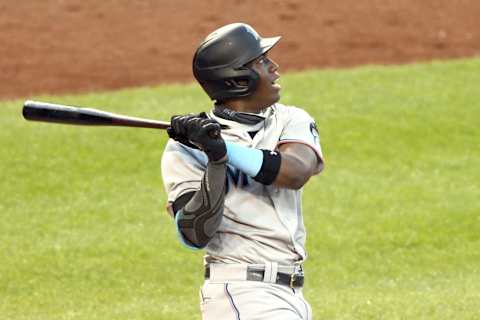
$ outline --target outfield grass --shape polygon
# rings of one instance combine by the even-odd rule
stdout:
[[[313,308],[315,319],[480,319],[480,59],[394,67],[364,67],[351,70],[312,71],[284,76],[282,102],[303,107],[317,119],[327,163],[325,172],[309,182],[304,195],[304,208],[308,234],[307,283],[305,293]],[[172,222],[164,210],[165,199],[161,179],[159,162],[167,136],[161,131],[120,128],[87,128],[25,122],[21,117],[21,101],[0,102],[0,161],[2,177],[0,181],[0,319],[199,319],[197,288],[202,284],[202,254],[189,251],[177,242]],[[166,119],[172,114],[206,110],[210,103],[196,85],[184,86],[166,86],[78,96],[34,97],[39,100],[96,107],[137,116]]]

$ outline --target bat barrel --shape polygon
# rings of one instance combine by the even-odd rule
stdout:
[[[113,120],[111,113],[96,110],[92,110],[70,106],[32,101],[25,101],[23,109],[23,115],[25,119],[33,121],[40,121],[79,125],[112,125]]]
[[[98,126],[118,126],[133,127],[148,128],[165,129],[169,127],[171,123],[160,121],[131,117],[89,108],[83,108],[43,102],[31,101],[25,101],[22,113],[26,120],[77,125]]]

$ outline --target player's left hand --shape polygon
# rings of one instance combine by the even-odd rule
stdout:
[[[170,122],[171,126],[167,129],[167,133],[170,138],[182,144],[195,149],[199,149],[195,144],[191,143],[187,137],[185,124],[189,119],[199,116],[194,114],[190,114],[186,115],[178,115],[172,116]]]
[[[226,148],[225,143],[220,134],[221,128],[220,124],[216,121],[207,117],[203,111],[202,113],[195,115],[195,114],[175,116],[171,117],[171,126],[167,131],[171,138],[185,145],[203,150],[211,161],[217,161],[226,156]]]

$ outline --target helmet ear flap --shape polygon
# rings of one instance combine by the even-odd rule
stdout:
[[[258,84],[259,76],[257,72],[247,67],[240,68],[234,69],[229,68],[227,69],[207,70],[204,72],[205,80],[200,83],[212,100],[223,100],[238,97],[245,97],[251,95],[255,90]]]
[[[227,87],[233,87],[237,85],[235,81],[233,80],[225,80],[225,83]]]
[[[245,94],[243,96],[251,95],[256,88],[258,83],[259,77],[258,73],[252,69],[246,67],[242,67],[244,68],[237,69],[238,73],[237,75],[229,79],[225,80],[226,85],[233,89],[241,90],[245,90]],[[236,92],[239,93],[241,92]]]

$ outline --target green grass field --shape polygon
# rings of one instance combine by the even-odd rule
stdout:
[[[282,78],[283,103],[302,106],[316,118],[327,163],[325,172],[309,181],[304,194],[304,211],[308,233],[307,245],[309,252],[305,293],[313,308],[315,319],[480,319],[480,59],[463,60],[394,67],[371,66],[347,70],[314,71],[287,75]],[[189,251],[177,241],[173,223],[164,210],[165,201],[159,164],[166,137],[164,132],[146,129],[76,127],[27,122],[21,118],[21,100],[0,102],[0,196],[0,319],[200,319],[197,288],[202,284],[202,254]],[[76,96],[42,96],[35,99],[101,108],[134,116],[169,119],[169,115],[209,109],[209,100],[196,85],[146,88]]]

